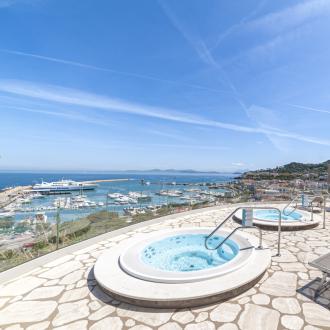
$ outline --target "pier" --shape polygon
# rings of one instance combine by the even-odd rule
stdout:
[[[125,178],[121,178],[123,179],[103,179],[88,181],[82,181],[79,183],[86,183],[86,184],[90,183],[94,183],[111,182],[123,182],[132,180],[134,179]]]

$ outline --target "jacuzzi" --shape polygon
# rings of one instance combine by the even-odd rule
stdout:
[[[293,231],[310,229],[318,226],[320,221],[320,217],[318,215],[314,215],[312,220],[310,213],[304,210],[289,210],[286,212],[281,211],[281,231]],[[270,208],[266,205],[264,210],[261,205],[257,208],[253,209],[253,225],[254,225],[266,230],[278,230],[279,226],[279,213],[276,209]],[[234,220],[240,224],[242,223],[242,210],[238,210],[233,217]],[[285,205],[281,206],[275,206],[280,209],[285,208]]]
[[[211,249],[205,248],[205,240],[211,229],[197,229],[181,229],[166,231],[150,236],[147,240],[144,238],[134,242],[127,247],[121,254],[119,258],[120,267],[127,273],[137,278],[153,282],[170,283],[182,283],[198,281],[220,276],[234,271],[243,266],[253,254],[254,250],[250,242],[240,234],[236,233],[219,249],[214,249],[229,234],[229,230],[219,230],[213,237],[208,240],[208,245]]]
[[[238,295],[252,287],[257,283],[271,263],[271,252],[266,245],[258,249],[259,241],[257,237],[242,231],[237,232],[230,237],[220,249],[213,249],[209,250],[205,248],[205,238],[214,228],[191,227],[156,231],[148,233],[137,233],[122,240],[114,246],[105,250],[98,258],[94,267],[94,275],[99,287],[113,298],[117,300],[142,307],[161,308],[178,308],[198,306],[218,301],[225,300]],[[208,242],[208,247],[216,248],[225,236],[231,233],[230,229],[220,229]]]
[[[253,212],[254,219],[260,220],[263,221],[274,221],[278,222],[279,220],[279,214],[276,210],[270,209],[255,209]],[[303,216],[300,212],[296,211],[292,211],[294,212],[288,211],[287,213],[283,213],[283,210],[281,213],[281,220],[286,222],[293,221],[301,221],[303,218]]]

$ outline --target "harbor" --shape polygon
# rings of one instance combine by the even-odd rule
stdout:
[[[29,185],[5,188],[0,193],[0,246],[4,247],[9,245],[13,247],[24,246],[41,235],[50,235],[54,230],[59,215],[61,223],[68,223],[77,222],[91,215],[104,211],[117,214],[129,223],[131,217],[150,215],[157,215],[163,209],[174,206],[182,207],[187,206],[194,207],[199,205],[216,204],[219,200],[234,196],[235,192],[225,184],[231,180],[219,176],[209,177],[176,177],[171,180],[171,176],[160,176],[156,175],[145,178],[141,176],[133,176],[126,178],[110,178],[83,180],[79,181],[71,179],[61,179],[57,181],[45,180]]]

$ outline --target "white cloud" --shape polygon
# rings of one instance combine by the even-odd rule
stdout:
[[[235,162],[231,164],[234,166],[239,167],[247,166],[246,165],[246,164],[242,162]]]
[[[315,137],[311,137],[290,132],[278,129],[271,125],[262,127],[253,127],[240,125],[213,120],[187,113],[181,112],[176,110],[160,107],[147,105],[90,93],[79,90],[50,85],[42,85],[24,81],[10,80],[0,80],[0,91],[27,97],[46,101],[91,108],[101,109],[105,111],[117,112],[182,123],[219,128],[246,133],[259,133],[274,136],[281,137],[323,145],[330,146],[330,140],[319,139]]]
[[[279,32],[299,26],[312,19],[313,19],[330,14],[330,0],[307,0],[286,8],[280,11],[274,12],[263,16],[247,23],[245,27],[250,28],[257,30],[275,32]]]

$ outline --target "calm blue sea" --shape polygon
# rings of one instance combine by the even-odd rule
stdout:
[[[222,183],[232,181],[236,175],[234,174],[211,175],[207,174],[191,174],[173,173],[169,174],[141,173],[109,173],[105,174],[81,173],[25,173],[10,172],[6,173],[0,173],[0,188],[22,185],[32,185],[43,180],[48,182],[57,181],[63,179],[71,179],[77,181],[88,181],[106,179],[130,179],[129,181],[119,182],[104,182],[99,184],[96,190],[92,191],[83,191],[91,201],[107,203],[107,194],[117,192],[125,194],[131,191],[142,192],[152,196],[152,202],[145,204],[134,205],[136,206],[145,206],[149,204],[164,204],[170,202],[181,202],[178,199],[155,195],[155,193],[162,189],[175,189],[182,190],[189,187],[179,185],[179,183]],[[61,218],[65,221],[70,221],[89,214],[96,211],[95,209],[85,209],[81,210],[61,210]],[[51,195],[41,199],[34,199],[28,207],[52,206],[55,200],[58,196]],[[16,213],[15,219],[20,220],[34,215],[27,212]],[[119,212],[123,211],[124,206],[112,205],[108,209]],[[55,211],[46,211],[47,215],[51,222],[55,217]],[[150,185],[141,185],[142,179],[151,183]],[[176,186],[165,184],[176,181]],[[205,187],[199,187],[197,188],[208,189]]]
[[[32,185],[36,183],[39,183],[43,180],[48,182],[61,180],[62,179],[71,179],[77,181],[84,181],[104,179],[117,179],[126,178],[138,180],[145,179],[146,181],[157,182],[170,182],[174,181],[178,182],[228,182],[238,175],[236,174],[229,173],[213,175],[200,173],[192,174],[173,173],[169,174],[139,173],[128,173],[124,172],[120,173],[115,172],[103,174],[97,173],[31,173],[5,172],[0,172],[0,189],[7,187],[23,185]]]

